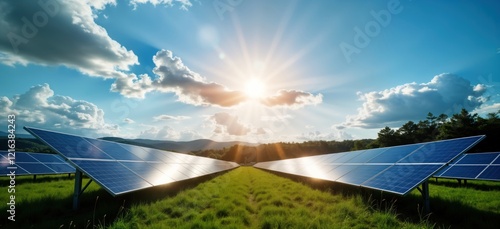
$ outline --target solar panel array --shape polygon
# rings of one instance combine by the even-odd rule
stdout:
[[[500,152],[491,152],[487,153],[481,153],[465,154],[463,155],[448,166],[444,168],[433,177],[464,179],[468,179],[487,180],[500,181]]]
[[[48,145],[69,161],[73,165],[79,170],[91,178],[114,196],[159,185],[185,180],[232,169],[239,166],[236,163],[166,151],[96,139],[88,138],[43,130],[34,128],[24,127],[27,131]]]
[[[11,171],[15,171],[15,175],[25,175],[60,174],[75,173],[75,168],[63,160],[61,156],[54,154],[32,153],[20,152],[10,153],[7,151],[0,151],[0,175],[4,176],[6,175],[10,175]],[[11,158],[14,163],[15,164],[11,164]]]
[[[349,152],[321,155],[267,162],[261,162],[254,165],[256,167],[268,170],[338,182],[353,185],[390,192],[404,195],[408,193],[430,177],[437,171],[459,155],[469,149],[483,139],[484,135],[471,137],[416,144],[364,150]]]

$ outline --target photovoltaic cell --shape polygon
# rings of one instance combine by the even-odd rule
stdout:
[[[446,171],[445,173],[440,175],[442,177],[456,178],[471,179],[475,179],[486,167],[487,166],[460,165],[453,165],[455,166],[450,166]]]
[[[16,163],[21,162],[25,163],[28,162],[28,163],[30,162],[34,163],[38,162],[37,160],[28,154],[26,153],[16,152],[15,157],[15,159]]]
[[[394,165],[371,179],[360,185],[364,187],[376,189],[394,193],[404,195],[411,191],[421,183],[426,180],[436,171],[442,166],[440,165]]]
[[[138,157],[122,147],[118,143],[101,140],[97,140],[88,138],[83,138],[97,148],[106,153],[107,155],[116,160],[140,160],[142,159]]]
[[[67,163],[63,161],[61,157],[59,155],[51,154],[33,153],[32,152],[31,156],[38,161],[44,163],[62,163],[67,164]]]
[[[487,167],[478,177],[478,179],[500,181],[500,166],[494,165]]]
[[[461,152],[468,150],[470,146],[477,142],[478,138],[476,137],[468,137],[466,138],[461,138],[460,141],[454,140],[447,140],[427,143],[408,156],[398,162],[400,163],[446,163],[453,159]]]
[[[348,173],[344,175],[338,179],[336,181],[348,184],[356,185],[360,185],[369,179],[373,177],[384,170],[390,167],[390,165],[368,165],[364,166],[359,166]]]
[[[491,163],[498,157],[499,153],[475,153],[471,154],[464,154],[460,159],[456,160],[456,164],[479,164],[486,165]]]
[[[500,152],[489,152],[487,153],[477,153],[465,154],[463,155],[441,171],[433,176],[437,177],[444,178],[480,180],[495,180],[500,181],[500,172],[498,169],[499,165],[494,164],[500,157]]]
[[[75,173],[76,171],[76,169],[72,166],[66,163],[47,163],[44,165],[48,167],[57,173]]]
[[[36,136],[48,145],[55,149],[61,154],[68,158],[82,158],[105,159],[112,159],[112,158],[81,137],[77,136],[64,134],[31,128],[32,129],[27,129],[28,131]]]
[[[359,153],[361,154],[349,160],[345,163],[365,163],[369,161],[382,153],[386,150],[388,150],[385,148],[379,148],[375,149],[370,149]]]
[[[30,174],[36,175],[43,174],[57,174],[56,172],[45,165],[40,163],[24,163],[20,162],[15,164],[21,167],[25,170]]]
[[[408,193],[442,168],[452,160],[456,158],[478,142],[484,138],[484,136],[471,137],[408,145],[341,153],[337,153],[312,157],[306,157],[277,161],[263,162],[255,164],[254,167],[270,170],[291,174],[322,179],[370,188],[404,195]],[[492,176],[488,174],[495,172],[494,168],[483,176]],[[445,173],[444,169],[439,173]]]
[[[415,144],[413,145],[399,146],[388,148],[382,153],[369,160],[369,163],[395,163],[397,162],[422,146],[422,144]]]
[[[27,131],[51,147],[79,170],[96,182],[113,195],[118,195],[142,189],[211,174],[235,168],[239,164],[212,159],[154,149],[96,139],[82,137],[32,128],[24,127]],[[56,163],[49,163],[50,158],[42,158],[46,162],[46,169],[57,171],[58,170],[64,170],[69,168]]]
[[[72,160],[84,173],[90,176],[94,180],[99,181],[104,188],[116,194],[120,194],[125,193],[131,190],[138,190],[154,186],[147,182],[137,174],[133,172],[122,164],[111,161],[83,160],[76,160]]]
[[[14,164],[15,165],[11,165],[6,153],[5,151],[5,156],[3,152],[0,154],[2,155],[0,158],[0,176],[4,176],[11,175],[11,172],[15,173],[15,175],[24,175],[29,174],[28,172],[21,167]]]
[[[10,154],[6,151],[0,151],[0,157],[1,161],[0,166],[0,176],[5,176],[12,171],[16,171],[15,174],[18,175],[46,175],[68,173],[75,173],[75,168],[70,165],[62,159],[59,155],[51,154],[38,153],[16,152],[14,154]],[[12,158],[15,163],[14,165],[10,165],[10,161],[9,158]],[[7,167],[12,167],[17,169],[10,169]]]

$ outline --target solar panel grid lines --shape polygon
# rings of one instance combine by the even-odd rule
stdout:
[[[25,127],[26,130],[52,148],[62,156],[70,163],[101,186],[107,191],[114,196],[138,190],[215,173],[231,169],[239,166],[238,164],[207,158],[137,146],[114,142],[97,139],[88,138],[33,128]],[[73,146],[70,144],[77,144],[78,146]]]
[[[484,136],[469,137],[432,142],[374,149],[369,149],[360,151],[337,153],[313,157],[307,157],[267,162],[257,163],[254,166],[259,168],[297,175],[316,178],[374,189],[405,195],[425,181],[444,166],[484,138]]]
[[[58,174],[75,173],[75,168],[70,165],[66,162],[62,160],[59,155],[51,154],[36,153],[20,152],[15,152],[15,164],[10,166],[9,153],[6,151],[0,151],[1,158],[0,169],[0,175],[7,175],[11,170],[7,167],[16,167],[16,175],[43,175]]]
[[[5,176],[11,175],[11,172],[14,171],[16,175],[29,175],[29,172],[28,172],[21,167],[14,164],[11,164],[11,161],[7,151],[0,151],[0,175]]]
[[[452,139],[431,142],[425,143],[421,143],[423,145],[407,156],[399,161],[399,163],[413,163],[417,161],[421,163],[430,163],[434,162],[439,163],[446,163],[461,155],[454,152],[465,152],[468,150],[478,142],[482,140],[486,136],[482,135],[483,136],[475,136]],[[439,155],[433,155],[433,152],[439,152]]]
[[[486,152],[484,153],[476,153],[464,154],[459,158],[455,160],[443,169],[434,175],[434,177],[443,178],[479,180],[485,180],[500,181],[500,165],[494,164],[500,157],[500,152]]]
[[[431,177],[433,173],[441,167],[440,165],[393,165],[360,185],[361,187],[365,187],[403,195],[405,195],[418,186],[423,182]]]

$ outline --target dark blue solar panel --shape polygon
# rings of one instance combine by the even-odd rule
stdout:
[[[149,149],[142,147],[124,144],[120,144],[121,148],[122,147],[133,154],[138,157],[143,161],[158,162],[162,162],[163,160],[155,154],[153,153],[149,153]]]
[[[369,159],[369,163],[395,163],[408,155],[423,145],[421,144],[415,144],[411,145],[399,146],[388,148],[382,153],[370,160]]]
[[[336,161],[340,159],[342,157],[346,155],[348,153],[334,153],[330,154],[325,160],[324,163],[336,163]]]
[[[152,185],[123,165],[114,161],[79,160],[73,159],[72,161],[86,174],[92,177],[94,181],[98,182],[106,189],[114,195],[117,195],[136,190],[152,187]]]
[[[370,149],[363,151],[360,152],[360,155],[357,156],[347,161],[346,163],[364,163],[369,161],[382,153],[388,149],[386,148],[378,148],[376,149]]]
[[[496,160],[495,158],[495,161],[491,162],[493,163],[491,164],[500,165],[500,155],[499,158],[498,156]]]
[[[151,184],[155,185],[160,185],[173,182],[176,181],[171,178],[146,162],[121,162],[121,163],[134,172],[138,174],[145,180]]]
[[[418,149],[414,152],[400,161],[398,163],[447,163],[458,155],[466,150],[481,140],[484,136],[476,136],[472,137],[462,138],[426,143],[425,142],[424,146]]]
[[[457,160],[456,164],[489,164],[500,154],[498,153],[475,153],[473,154],[464,154],[462,158],[459,160]]]
[[[57,173],[75,173],[76,171],[76,169],[70,165],[65,163],[46,163],[45,165],[56,172]]]
[[[150,165],[157,169],[168,176],[176,181],[184,180],[189,179],[189,177],[180,171],[184,170],[184,167],[179,164],[174,164],[154,163],[150,163]]]
[[[433,173],[439,169],[443,165],[394,165],[373,178],[365,182],[360,186],[382,190],[399,194],[404,195],[408,193],[422,182],[430,177]]]
[[[21,167],[29,173],[32,174],[55,174],[56,172],[51,169],[43,164],[39,163],[17,163],[17,165]]]
[[[54,154],[48,154],[34,153],[30,153],[31,156],[37,160],[43,163],[65,163],[62,158],[58,155]]]
[[[455,166],[450,166],[445,172],[441,174],[435,176],[454,178],[474,179],[487,167],[485,166],[480,166],[482,165],[476,166],[472,166],[466,165],[468,166],[453,165]]]
[[[117,195],[154,186],[172,182],[196,177],[237,167],[238,165],[223,161],[181,154],[142,147],[87,138],[25,127],[25,129],[50,146],[62,156],[64,160],[68,160],[84,173],[90,177],[113,195]],[[56,170],[63,170],[64,168],[55,163],[46,163],[52,168]],[[203,168],[198,166],[203,164]]]
[[[152,160],[160,161],[166,163],[175,163],[183,161],[181,157],[176,157],[176,155],[174,153],[166,151],[156,149],[146,148],[142,148],[148,153],[146,154],[150,154],[152,156],[149,158],[157,158]]]
[[[7,176],[11,175],[11,171],[12,172],[17,176],[18,175],[29,175],[29,174],[26,170],[22,169],[23,168],[19,166],[15,166],[14,165],[15,169],[8,169],[7,166],[3,165],[0,165],[0,176]]]
[[[141,159],[124,148],[120,144],[113,142],[87,138],[83,138],[86,140],[96,147],[102,150],[103,151],[108,155],[113,158],[117,160],[141,160]]]
[[[336,180],[349,172],[354,169],[358,167],[360,165],[340,165],[336,167],[329,172],[328,173],[326,177],[328,177],[328,180],[336,181]]]
[[[15,155],[15,159],[16,163],[21,162],[36,162],[34,163],[38,162],[37,160],[28,154],[26,153],[16,152]]]
[[[377,174],[390,167],[390,165],[366,165],[364,166],[360,166],[354,169],[348,173],[344,175],[338,179],[336,180],[339,182],[356,185],[360,185]]]
[[[0,157],[0,176],[2,176],[11,175],[11,171],[12,171],[16,174],[14,175],[24,175],[29,173],[26,171],[21,167],[15,164],[13,165],[10,164],[10,160],[8,160],[5,156],[4,158],[2,154],[2,157]]]
[[[98,149],[83,138],[81,137],[70,135],[52,132],[47,131],[38,129],[30,128],[24,128],[37,137],[41,139],[57,151],[63,155],[68,158],[82,158],[105,159],[113,159]]]
[[[353,151],[355,152],[351,152],[339,153],[336,155],[341,154],[343,155],[341,157],[337,157],[336,159],[331,162],[334,163],[344,163],[360,155],[362,151]]]
[[[500,166],[492,165],[488,167],[479,175],[478,179],[491,180],[500,181]]]

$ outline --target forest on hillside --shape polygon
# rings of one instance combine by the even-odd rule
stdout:
[[[309,141],[301,143],[277,142],[279,143],[262,144],[258,146],[249,146],[237,145],[219,150],[212,150],[194,151],[192,154],[236,162],[242,164],[249,164],[258,162],[322,154],[391,146],[425,142],[478,135],[487,135],[485,139],[468,152],[483,152],[500,151],[500,145],[497,143],[500,139],[500,110],[495,113],[489,113],[484,117],[480,117],[477,113],[472,114],[463,108],[460,113],[454,114],[450,117],[444,114],[437,116],[429,112],[425,119],[417,122],[409,121],[398,128],[385,127],[379,131],[377,139],[348,140],[340,141]]]

